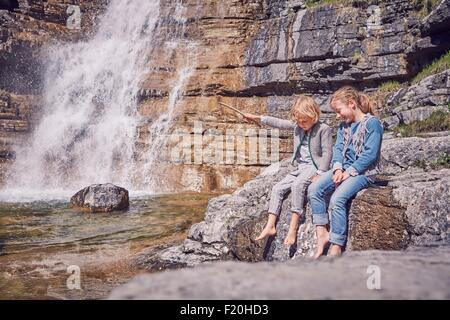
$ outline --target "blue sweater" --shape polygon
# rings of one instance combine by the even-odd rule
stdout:
[[[332,160],[333,166],[333,171],[340,169],[347,171],[350,175],[354,176],[365,173],[367,169],[379,159],[383,133],[383,127],[379,119],[375,118],[368,119],[366,126],[367,131],[366,132],[364,142],[364,148],[361,154],[357,156],[351,139],[345,154],[345,157],[342,153],[344,146],[344,129],[350,125],[343,122],[339,128],[336,142],[333,148],[333,156]],[[358,122],[350,123],[352,137],[356,132],[360,123]]]

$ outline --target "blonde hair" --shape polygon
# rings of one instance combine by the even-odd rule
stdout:
[[[320,105],[312,98],[304,95],[300,95],[296,101],[291,109],[291,117],[294,121],[299,115],[313,119],[316,123],[318,121],[321,114]]]
[[[353,101],[358,108],[364,113],[369,113],[373,115],[374,113],[374,104],[372,98],[366,94],[360,92],[353,87],[349,86],[345,86],[333,93],[330,103],[332,104],[336,99],[344,103],[348,103],[349,101]]]

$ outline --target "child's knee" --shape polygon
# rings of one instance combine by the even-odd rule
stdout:
[[[323,192],[321,184],[317,181],[310,184],[307,189],[307,194],[308,198],[315,196],[319,196],[323,194]]]
[[[292,186],[292,192],[295,193],[300,193],[298,192],[304,193],[307,188],[307,181],[301,181],[294,183]]]
[[[272,189],[271,193],[273,197],[274,196],[279,196],[283,194],[284,194],[285,190],[285,188],[280,184],[276,184]]]
[[[336,194],[336,193],[332,195],[332,196],[329,203],[329,207],[331,210],[335,208],[336,207],[340,207],[345,208],[348,200],[350,199],[346,196],[341,194]]]

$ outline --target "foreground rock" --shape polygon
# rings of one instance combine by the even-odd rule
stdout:
[[[129,206],[129,194],[126,189],[110,184],[95,184],[78,191],[70,200],[72,206],[88,210],[91,212],[109,212],[117,210],[126,210]]]
[[[350,208],[350,216],[348,250],[388,249],[393,250],[405,249],[409,245],[421,245],[436,241],[445,243],[449,243],[448,222],[450,218],[450,208],[447,200],[450,195],[450,168],[426,172],[426,166],[435,163],[441,155],[450,154],[450,140],[446,137],[413,138],[392,139],[384,141],[382,155],[383,184],[364,190],[357,195]],[[157,252],[144,252],[135,259],[137,264],[153,270],[196,265],[205,261],[238,259],[242,261],[285,260],[298,256],[311,256],[314,250],[315,238],[309,207],[305,219],[300,226],[296,244],[288,249],[282,244],[288,230],[290,215],[290,195],[284,203],[277,228],[277,236],[266,241],[257,242],[253,240],[263,228],[267,215],[267,206],[272,186],[284,177],[292,167],[285,160],[269,167],[260,175],[247,183],[232,194],[223,195],[210,200],[203,221],[192,226],[186,240],[180,245]]]
[[[235,299],[450,299],[450,246],[411,248],[405,251],[370,251],[346,253],[341,259],[327,258],[316,261],[303,258],[294,259],[286,263],[275,262],[271,263],[264,262],[254,264],[238,262],[222,262],[204,265],[194,268],[138,276],[127,284],[114,290],[108,299],[218,299],[222,300]],[[375,277],[379,271],[379,283]]]

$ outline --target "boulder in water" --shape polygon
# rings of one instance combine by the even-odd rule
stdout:
[[[91,212],[110,212],[116,210],[124,210],[129,208],[129,194],[127,190],[110,183],[105,184],[95,184],[87,187],[79,191],[73,196],[72,196],[70,201],[72,206],[88,210]]]

